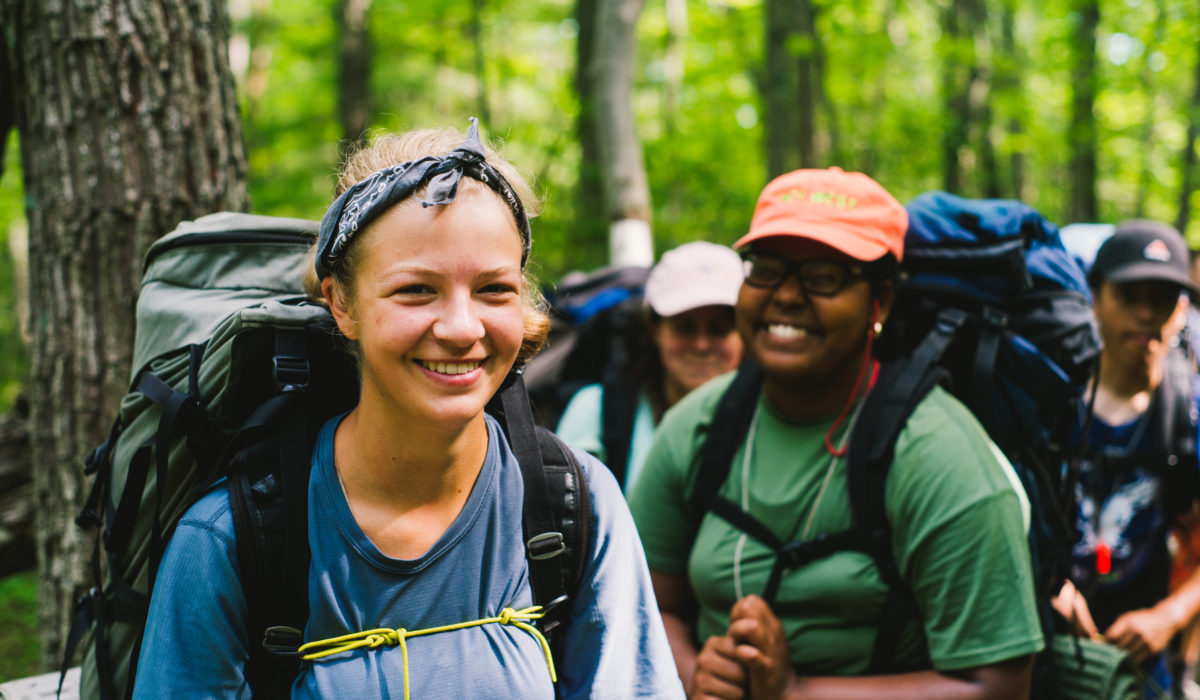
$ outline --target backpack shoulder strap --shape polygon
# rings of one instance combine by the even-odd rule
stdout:
[[[699,465],[691,487],[690,500],[696,514],[694,521],[697,525],[704,512],[714,509],[718,504],[717,493],[729,474],[733,456],[744,439],[748,430],[762,385],[762,374],[760,369],[749,360],[745,360],[719,401],[707,429],[705,440],[698,453]],[[718,430],[712,426],[722,426]]]
[[[852,437],[846,463],[847,491],[853,524],[869,543],[869,551],[888,589],[881,615],[869,667],[871,673],[880,673],[891,669],[903,621],[915,607],[911,592],[897,569],[892,552],[891,527],[886,514],[886,481],[892,465],[897,438],[915,408],[946,375],[937,363],[964,320],[950,309],[939,316],[938,322],[909,356],[882,365],[875,385],[867,396],[857,423],[861,426],[870,426],[871,430],[856,430]]]
[[[1182,351],[1172,350],[1166,358],[1163,380],[1159,388],[1159,399],[1161,407],[1160,434],[1160,447],[1169,455],[1181,458],[1196,454],[1196,433],[1198,421],[1195,392],[1195,375]]]
[[[575,594],[590,555],[591,535],[590,531],[591,511],[590,493],[582,468],[567,447],[548,431],[536,427],[520,370],[510,374],[489,406],[500,419],[521,469],[524,484],[523,529],[534,605],[541,605],[546,615],[541,622],[542,631],[553,640],[553,633],[569,616],[569,602]]]
[[[232,438],[227,452],[229,497],[237,544],[238,564],[248,612],[247,624],[250,658],[246,668],[247,681],[256,696],[286,697],[299,670],[298,649],[308,617],[308,572],[311,555],[308,540],[308,491],[314,442],[324,415],[312,404],[316,399],[308,395],[307,354],[303,332],[276,331],[275,366],[288,367],[286,384],[277,369],[275,378],[281,392],[258,407]]]
[[[601,441],[605,450],[605,464],[612,472],[619,485],[624,488],[627,476],[629,456],[638,407],[638,395],[627,381],[618,376],[608,376],[607,372],[602,385],[601,422]]]

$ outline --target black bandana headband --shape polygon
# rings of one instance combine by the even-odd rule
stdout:
[[[333,265],[341,258],[356,235],[369,223],[395,204],[405,199],[423,184],[429,183],[421,206],[445,205],[455,200],[460,178],[466,175],[487,185],[502,198],[511,210],[522,238],[521,267],[525,267],[531,247],[531,236],[528,219],[520,199],[503,175],[486,161],[484,149],[479,137],[477,118],[472,118],[466,141],[446,156],[428,156],[380,170],[349,188],[332,203],[321,221],[315,267],[318,278],[323,279],[331,274]]]

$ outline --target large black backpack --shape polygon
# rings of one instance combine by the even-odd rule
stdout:
[[[538,423],[549,428],[556,427],[566,406],[577,391],[587,385],[598,383],[604,388],[601,415],[601,442],[605,450],[605,462],[620,484],[624,484],[639,396],[633,369],[644,353],[653,351],[649,338],[644,335],[643,290],[650,268],[639,266],[602,268],[589,274],[571,273],[546,294],[550,305],[551,329],[545,350],[529,363],[526,375],[530,396]]]
[[[358,373],[326,308],[308,302],[301,288],[306,253],[316,240],[317,222],[220,212],[183,224],[148,250],[138,305],[132,381],[107,440],[89,455],[85,469],[95,480],[77,524],[99,530],[92,560],[94,588],[80,600],[64,654],[64,670],[87,632],[91,635],[82,664],[81,696],[106,700],[130,697],[158,563],[176,524],[188,507],[217,481],[227,477],[238,548],[238,562],[249,611],[247,634],[252,652],[246,675],[257,697],[285,697],[300,666],[296,652],[307,617],[307,496],[312,447],[320,425],[357,402]],[[539,624],[553,642],[555,629],[565,618],[589,553],[590,496],[579,464],[559,440],[534,424],[519,369],[508,378],[488,408],[502,424],[520,464],[525,484],[524,525],[534,602],[551,611]]]
[[[1032,519],[1029,536],[1035,591],[1048,639],[1054,629],[1048,602],[1068,574],[1073,537],[1073,465],[1068,445],[1073,421],[1088,406],[1084,390],[1099,357],[1099,338],[1083,273],[1063,247],[1054,226],[1025,204],[1008,200],[970,200],[939,192],[920,196],[908,205],[910,220],[894,309],[878,346],[883,363],[874,389],[867,395],[857,426],[871,426],[852,435],[846,462],[847,489],[853,524],[848,530],[801,542],[782,542],[768,527],[717,494],[729,473],[732,456],[745,435],[761,383],[761,373],[750,364],[743,366],[721,399],[711,422],[722,430],[708,430],[691,496],[696,516],[711,511],[776,551],[776,562],[763,595],[770,601],[784,572],[841,550],[859,550],[871,555],[889,589],[869,666],[871,672],[900,671],[892,665],[901,620],[913,610],[912,594],[896,570],[883,497],[897,437],[912,411],[935,385],[942,384],[967,405],[1013,465],[1030,500]],[[1053,688],[1054,678],[1035,687]]]

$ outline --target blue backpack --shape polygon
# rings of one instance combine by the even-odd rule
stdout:
[[[1029,495],[1033,512],[1030,546],[1039,598],[1057,591],[1069,566],[1073,527],[1074,479],[1067,448],[1072,428],[1087,400],[1085,389],[1100,355],[1100,341],[1085,273],[1063,244],[1054,225],[1029,206],[1016,200],[968,199],[941,191],[919,194],[907,206],[910,219],[892,316],[881,339],[881,353],[918,356],[942,345],[939,357],[929,358],[947,374],[946,387],[969,408],[1013,464]]]
[[[1053,629],[1048,602],[1069,570],[1074,486],[1067,445],[1078,410],[1086,405],[1085,388],[1099,358],[1100,342],[1085,276],[1061,243],[1054,225],[1028,206],[1012,200],[968,200],[941,191],[920,195],[908,205],[910,220],[892,313],[876,347],[883,364],[874,389],[867,395],[858,424],[872,427],[852,435],[846,465],[847,491],[853,524],[849,529],[803,541],[783,542],[765,525],[719,494],[737,447],[743,440],[762,380],[752,363],[745,363],[717,405],[712,422],[722,429],[707,431],[691,493],[693,524],[711,511],[774,550],[777,558],[762,597],[772,603],[783,573],[842,550],[860,550],[871,556],[889,588],[869,665],[870,674],[912,670],[895,666],[894,652],[904,617],[915,614],[915,601],[892,558],[891,531],[885,512],[885,487],[897,438],[912,411],[935,385],[942,384],[967,405],[1014,466],[1029,497],[1032,514],[1029,540],[1036,593],[1048,638]],[[1035,697],[1057,697],[1070,680],[1044,658],[1036,667]]]

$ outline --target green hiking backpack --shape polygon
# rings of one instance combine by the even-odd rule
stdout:
[[[79,600],[64,654],[64,674],[77,646],[90,634],[82,662],[81,698],[130,698],[157,567],[175,526],[190,505],[220,479],[227,478],[238,549],[239,573],[248,604],[247,632],[251,650],[246,679],[257,697],[286,696],[300,665],[296,652],[307,618],[307,495],[312,446],[321,424],[354,406],[358,398],[358,369],[325,306],[311,303],[301,289],[306,255],[316,238],[318,222],[224,212],[185,222],[148,249],[138,303],[132,381],[106,441],[87,456],[85,472],[95,478],[77,525],[99,531],[92,558],[93,588]],[[590,502],[581,470],[568,450],[544,431],[535,431],[518,369],[488,408],[500,418],[526,477],[525,529],[534,601],[553,611],[541,624],[547,633],[564,619],[587,556]]]

